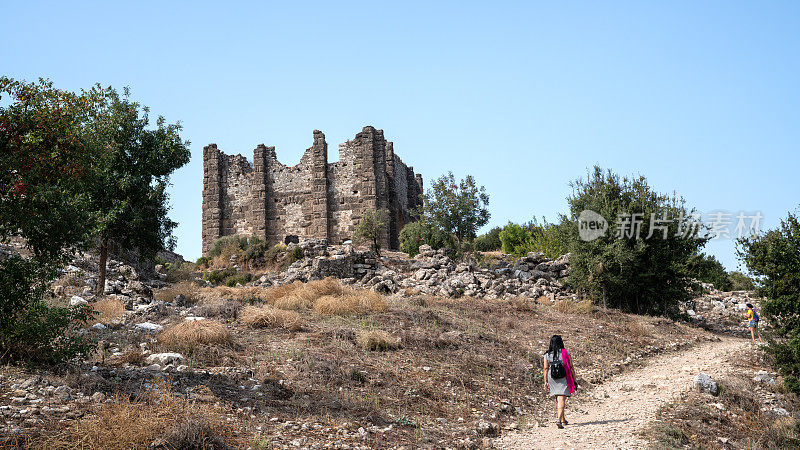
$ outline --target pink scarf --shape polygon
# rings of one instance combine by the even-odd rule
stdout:
[[[572,394],[576,391],[576,385],[573,376],[573,372],[570,360],[569,355],[566,349],[562,349],[562,361],[565,366],[569,393]]]

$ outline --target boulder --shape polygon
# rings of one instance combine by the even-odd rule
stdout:
[[[88,301],[78,296],[72,296],[69,302],[69,305],[72,306],[84,305],[88,304]]]
[[[167,352],[165,353],[157,353],[149,355],[145,360],[146,364],[150,365],[157,364],[162,367],[166,366],[170,364],[174,364],[179,365],[183,363],[185,359],[183,355],[179,353],[173,352]]]
[[[135,328],[139,330],[153,332],[157,332],[163,330],[163,326],[156,324],[148,322],[144,322],[135,325]]]
[[[695,376],[693,384],[699,391],[704,392],[710,393],[712,395],[717,396],[719,393],[719,386],[717,382],[713,380],[710,376],[702,372],[700,372]]]

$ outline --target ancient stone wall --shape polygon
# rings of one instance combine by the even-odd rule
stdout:
[[[399,247],[398,233],[411,219],[410,211],[421,203],[422,177],[393,153],[393,144],[384,139],[383,131],[367,126],[351,140],[339,145],[339,162],[327,163],[327,144],[323,133],[315,130],[313,145],[308,148],[297,165],[289,167],[277,161],[275,148],[259,145],[254,151],[252,165],[242,155],[224,155],[214,143],[204,148],[203,228],[202,233],[204,253],[210,250],[215,240],[222,236],[236,234],[257,236],[271,243],[284,242],[288,239],[327,239],[331,243],[340,243],[352,238],[355,228],[365,211],[369,209],[385,209],[389,211],[390,223],[382,242],[383,247],[395,249]]]

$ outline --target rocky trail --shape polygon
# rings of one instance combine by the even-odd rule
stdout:
[[[654,420],[659,407],[692,388],[693,380],[698,372],[703,372],[716,379],[733,369],[729,362],[729,357],[752,351],[748,340],[731,337],[723,337],[718,341],[706,343],[682,351],[661,356],[651,360],[643,367],[623,374],[599,386],[589,394],[578,391],[567,405],[567,419],[570,424],[563,429],[556,428],[554,411],[552,421],[519,432],[506,435],[496,442],[496,447],[506,449],[580,449],[585,448],[622,449],[647,447],[647,442],[637,435],[645,426]]]

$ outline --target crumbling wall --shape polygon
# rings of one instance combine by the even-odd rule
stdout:
[[[259,145],[254,151],[253,165],[240,155],[224,155],[214,143],[204,148],[203,235],[203,252],[207,252],[218,237],[233,234],[258,236],[272,243],[283,242],[290,238],[307,239],[326,239],[332,243],[340,243],[351,238],[364,212],[369,209],[385,209],[390,211],[390,223],[381,245],[388,248],[399,248],[398,234],[403,225],[410,221],[409,209],[416,207],[421,201],[422,179],[393,154],[393,144],[384,140],[383,131],[367,126],[351,140],[339,145],[340,161],[327,163],[327,144],[323,133],[315,129],[313,145],[308,148],[297,165],[288,167],[277,160],[275,148]]]

